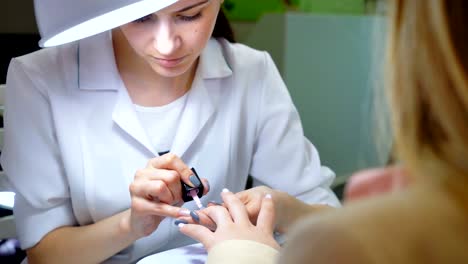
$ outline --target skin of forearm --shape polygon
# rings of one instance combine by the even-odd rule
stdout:
[[[276,209],[277,231],[281,233],[285,232],[298,220],[310,214],[313,214],[334,208],[326,205],[314,204],[309,204],[305,203],[298,199],[284,192],[278,191],[276,196],[278,201],[276,203]]]
[[[32,248],[27,250],[28,260],[29,264],[40,264],[45,263],[49,264],[62,263],[66,262],[71,264],[76,263],[100,263],[132,244],[138,237],[131,233],[127,223],[130,216],[130,210],[125,211],[90,225],[77,227],[63,227],[53,230],[42,239],[37,245]]]

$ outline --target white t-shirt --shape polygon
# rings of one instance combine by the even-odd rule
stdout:
[[[146,107],[135,104],[135,109],[138,117],[146,133],[156,152],[160,153],[160,155],[170,151],[177,129],[181,119],[182,113],[186,103],[187,93],[186,94],[174,101],[166,105],[157,107]]]

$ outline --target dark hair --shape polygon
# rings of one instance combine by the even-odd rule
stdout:
[[[234,33],[230,24],[223,10],[223,8],[221,8],[219,12],[216,20],[214,29],[212,35],[212,37],[219,38],[224,38],[230,42],[233,43],[237,42],[235,40]]]

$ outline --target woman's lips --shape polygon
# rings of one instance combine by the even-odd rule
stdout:
[[[181,63],[184,60],[185,56],[184,57],[176,58],[175,59],[169,58],[161,58],[153,57],[156,62],[160,65],[164,67],[166,67],[170,68],[175,67]]]

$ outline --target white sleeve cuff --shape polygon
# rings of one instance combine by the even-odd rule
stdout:
[[[44,209],[33,208],[27,201],[18,194],[15,195],[14,215],[18,238],[22,249],[27,249],[32,247],[38,243],[46,234],[55,229],[62,226],[73,226],[77,224],[73,214],[70,202],[64,202],[53,207]]]

